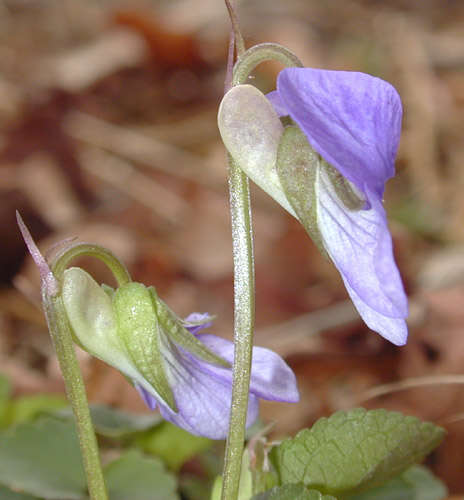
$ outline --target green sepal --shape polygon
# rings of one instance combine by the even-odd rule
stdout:
[[[158,394],[173,411],[177,412],[176,404],[164,367],[163,357],[161,353],[161,337],[163,333],[149,289],[140,283],[132,282],[124,285],[117,289],[113,297],[112,302],[116,320],[119,337],[122,341],[129,356],[136,368],[155,390]]]
[[[292,207],[301,223],[322,254],[326,255],[317,221],[317,198],[316,185],[322,161],[320,156],[312,149],[304,133],[296,126],[290,126],[285,128],[281,137],[277,153],[277,161],[276,166],[279,179],[287,199]]]
[[[287,199],[281,185],[276,169],[276,160],[277,150],[283,130],[283,126],[271,103],[261,91],[250,85],[245,84],[232,87],[225,95],[220,105],[218,113],[218,126],[223,141],[226,148],[239,167],[259,186],[285,209],[295,217],[294,211]]]
[[[158,296],[155,289],[152,287],[147,288],[149,289],[153,303],[156,308],[158,320],[168,338],[173,342],[198,358],[209,363],[223,367],[230,368],[230,363],[210,350],[199,340],[187,330],[177,316]]]
[[[286,440],[272,450],[273,461],[278,471],[281,483],[301,483],[327,494],[351,494],[380,485],[422,459],[441,442],[445,434],[445,430],[429,422],[423,422],[416,418],[380,409],[368,411],[360,408],[348,412],[340,411],[327,418],[321,418],[311,428],[300,431],[294,438]]]
[[[335,168],[323,160],[321,162],[323,167],[327,173],[328,176],[336,193],[347,209],[354,211],[362,209],[365,204],[365,201],[362,194],[358,192],[353,184],[349,181]]]
[[[74,341],[83,349],[91,354],[123,372],[127,376],[131,377],[137,373],[127,358],[127,354],[118,335],[111,299],[88,273],[80,268],[73,267],[65,270],[63,274],[61,297],[72,332]]]

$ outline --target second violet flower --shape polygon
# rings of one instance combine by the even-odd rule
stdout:
[[[246,174],[300,221],[323,253],[327,253],[339,271],[350,297],[367,325],[395,344],[403,345],[407,338],[406,318],[408,314],[407,300],[392,251],[392,242],[382,201],[386,181],[394,175],[394,163],[400,138],[402,111],[399,95],[391,85],[382,80],[363,73],[321,70],[306,68],[286,68],[278,75],[277,90],[266,96],[250,85],[240,85],[232,88],[223,99],[219,112],[218,122],[223,141],[230,154]],[[283,126],[290,118],[291,126]]]

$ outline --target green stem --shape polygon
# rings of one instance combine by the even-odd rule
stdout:
[[[51,336],[65,384],[66,393],[74,413],[84,467],[86,474],[89,493],[92,500],[107,500],[108,498],[98,450],[98,446],[92,423],[84,385],[78,362],[75,353],[69,326],[61,295],[54,297],[44,297],[44,306]]]
[[[226,500],[235,500],[238,496],[240,481],[241,463],[245,438],[251,370],[254,322],[254,300],[255,296],[254,275],[253,238],[248,178],[229,154],[229,185],[233,248],[234,272],[234,358],[231,408],[229,430],[226,447],[221,499]],[[262,44],[251,48],[245,52],[238,50],[239,58],[234,68],[233,86],[245,83],[250,73],[257,65],[266,60],[276,60],[287,66],[302,66],[301,62],[289,51],[280,45],[272,44]]]
[[[83,379],[75,353],[71,331],[60,292],[52,296],[47,289],[47,287],[43,287],[43,303],[51,336],[65,384],[66,393],[74,413],[90,498],[94,500],[107,500],[108,497],[99,455],[98,445],[92,423]],[[72,259],[83,255],[96,257],[103,261],[112,271],[120,286],[130,281],[130,276],[126,269],[110,251],[96,245],[84,244],[77,244],[68,248],[55,258],[51,268],[60,288],[64,271]]]
[[[250,381],[254,322],[254,269],[252,228],[248,178],[229,155],[229,184],[234,266],[234,358],[232,396],[229,430],[226,447],[222,493],[222,500],[232,500],[237,498],[240,480],[241,463],[244,445]]]

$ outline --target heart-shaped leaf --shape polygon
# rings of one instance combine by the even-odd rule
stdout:
[[[323,418],[317,421],[312,428],[299,432],[295,438],[286,440],[273,450],[276,467],[280,476],[281,484],[290,483],[302,483],[307,486],[334,495],[373,487],[383,483],[422,459],[441,442],[445,433],[444,429],[427,422],[423,422],[416,418],[384,410],[372,410],[357,409],[350,411],[336,413],[329,418]]]
[[[346,500],[442,500],[447,497],[447,489],[443,483],[438,479],[426,468],[422,466],[413,466],[398,476],[379,487],[371,489],[362,493],[351,496]]]
[[[90,411],[92,420],[96,433],[105,437],[117,439],[129,436],[142,431],[146,431],[155,427],[164,421],[159,413],[139,414],[130,413],[101,404],[96,404],[90,406]],[[59,418],[63,418],[73,420],[72,409],[68,408],[54,412],[53,415]]]
[[[50,418],[43,418],[37,421],[24,423],[0,433],[0,482],[13,490],[31,494],[49,500],[80,500],[85,496],[86,488],[86,481],[81,459],[77,435],[73,424]]]

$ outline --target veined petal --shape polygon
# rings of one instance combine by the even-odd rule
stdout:
[[[402,110],[400,98],[393,86],[383,80],[363,73],[353,72],[320,70],[308,68],[286,68],[280,72],[277,82],[277,89],[281,103],[278,107],[285,106],[289,114],[305,133],[311,146],[330,164],[365,194],[366,186],[381,199],[385,181],[394,175],[394,162],[399,142],[401,128]]]
[[[368,325],[386,338],[395,337],[393,333],[389,332],[387,323],[373,320],[375,314],[388,318],[404,319],[408,313],[407,300],[398,270],[393,257],[391,237],[388,228],[384,210],[381,201],[366,187],[367,198],[371,205],[371,209],[351,210],[346,207],[337,195],[326,171],[321,167],[318,176],[317,184],[318,214],[318,226],[327,252],[340,272],[357,308],[362,316],[369,316]],[[396,339],[395,343],[401,343],[401,339]],[[362,303],[366,307],[359,307]]]
[[[295,374],[283,359],[276,353],[268,349],[260,347],[253,347],[250,392],[260,398],[273,401],[292,402],[297,402],[299,398]],[[232,364],[234,360],[234,344],[227,340],[213,335],[205,334],[197,336],[208,348]],[[231,384],[232,382],[232,371],[206,363],[198,361],[202,370]]]
[[[162,416],[167,420],[185,429],[192,434],[199,435],[213,439],[223,439],[227,436],[228,430],[232,388],[230,381],[225,380],[208,371],[201,369],[209,363],[198,360],[182,349],[174,346],[165,338],[164,358],[166,371],[168,375],[178,410],[177,414],[161,401],[157,401]],[[258,398],[250,393],[248,408],[247,426],[251,425],[257,418],[259,409]]]
[[[406,321],[402,318],[391,318],[380,313],[371,308],[364,302],[343,277],[343,274],[342,276],[345,286],[349,295],[360,315],[368,327],[372,330],[377,332],[386,339],[396,345],[400,346],[406,344],[408,333]]]

